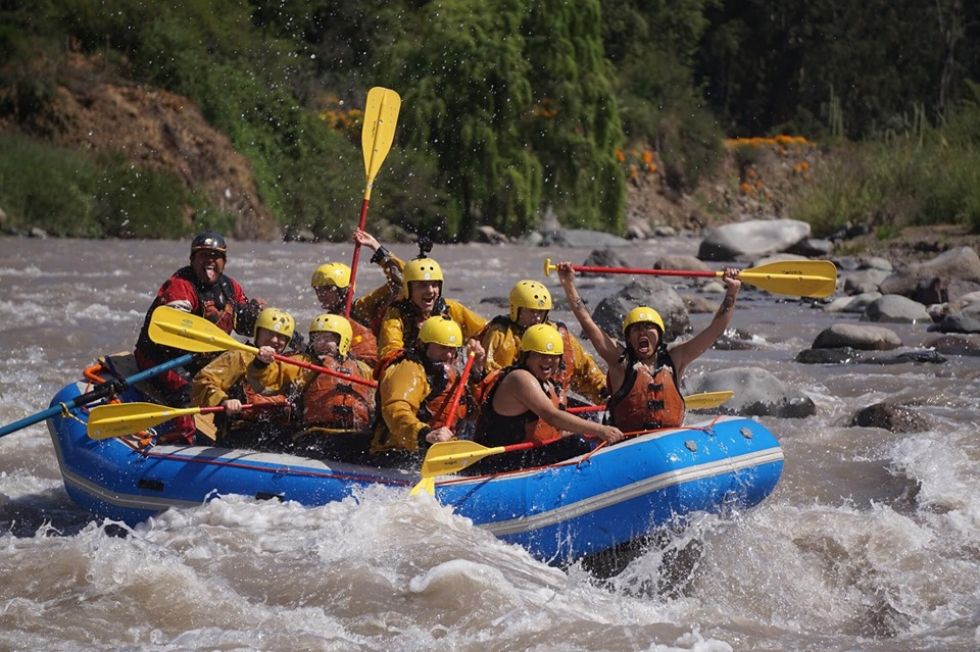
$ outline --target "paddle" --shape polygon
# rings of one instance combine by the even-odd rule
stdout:
[[[524,442],[510,445],[493,447],[486,447],[470,440],[452,440],[431,445],[422,465],[423,478],[430,478],[434,486],[434,478],[440,475],[452,474],[468,467],[480,460],[488,456],[540,447],[548,445],[547,443],[533,442]],[[653,432],[652,430],[642,430],[623,433],[625,437],[630,438]]]
[[[89,392],[82,394],[67,402],[52,406],[47,409],[24,418],[0,428],[0,437],[24,428],[33,424],[89,404],[106,397],[125,388],[156,376],[169,370],[187,364],[193,360],[193,354],[187,354],[160,364],[135,374],[119,381],[106,383]]]
[[[742,281],[773,293],[794,296],[822,298],[833,294],[836,288],[837,269],[831,261],[820,260],[779,261],[741,270],[738,276]],[[724,277],[724,271],[651,269],[592,266],[580,266],[573,265],[572,269],[578,272],[606,274],[619,274],[694,277]],[[546,277],[557,268],[549,258],[545,260],[544,269]]]
[[[253,353],[257,353],[259,348],[237,341],[208,320],[167,306],[160,306],[153,311],[148,331],[150,338],[156,343],[195,352],[213,352],[234,349]],[[373,387],[378,386],[375,381],[345,374],[320,366],[279,354],[274,354],[276,360],[356,383]]]
[[[181,416],[216,413],[226,411],[225,406],[178,408],[174,408],[147,402],[103,404],[92,409],[87,422],[87,434],[92,439],[99,440],[123,436],[140,432],[159,424]],[[242,404],[241,409],[247,409],[271,407],[281,407],[279,404]]]
[[[449,410],[446,425],[447,428],[453,428],[458,417],[458,407],[469,376],[472,368],[475,357],[471,355],[467,361],[456,388],[449,404]],[[410,495],[415,495],[419,493],[423,490],[430,495],[434,495],[434,479],[436,474],[427,474],[424,460],[421,473],[422,479],[411,490]]]
[[[717,391],[694,394],[684,397],[685,402],[687,409],[709,409],[718,407],[726,402],[734,396],[734,391]],[[587,405],[583,406],[571,407],[566,410],[570,413],[575,414],[597,412],[601,412],[606,410],[606,405]]]
[[[368,92],[362,129],[362,150],[367,180],[359,220],[359,229],[365,229],[369,203],[375,177],[390,149],[393,141],[401,99],[395,91],[381,87],[373,87]],[[360,252],[360,243],[356,241],[352,259],[350,281],[345,301],[344,316],[350,317]]]

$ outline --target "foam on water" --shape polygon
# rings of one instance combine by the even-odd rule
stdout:
[[[598,579],[580,563],[561,570],[543,564],[425,497],[407,498],[404,491],[374,487],[342,502],[315,508],[229,496],[192,509],[166,512],[134,529],[96,521],[67,498],[45,426],[39,423],[0,440],[0,649],[88,650],[355,649],[704,650],[974,650],[980,647],[980,440],[975,405],[980,386],[978,358],[952,357],[943,365],[799,365],[792,360],[821,329],[846,317],[828,315],[802,303],[776,302],[746,291],[733,325],[752,334],[753,351],[708,351],[687,376],[730,366],[762,366],[816,402],[817,415],[803,419],[761,419],[780,438],[787,461],[779,488],[760,508],[746,513],[698,516],[684,529],[662,534],[611,580]],[[0,359],[0,422],[5,424],[45,408],[52,395],[99,354],[131,347],[158,283],[186,261],[186,242],[129,242],[121,259],[115,242],[0,240],[0,332],[6,355]],[[228,270],[248,291],[289,309],[304,323],[318,311],[307,283],[317,263],[349,258],[350,245],[233,243]],[[515,278],[539,278],[544,250],[466,245],[433,251],[447,273],[449,295],[476,309],[482,296],[505,296]],[[912,404],[929,425],[925,432],[904,433],[848,426],[856,410],[883,400]],[[590,304],[621,287],[626,279],[589,277],[580,283]],[[660,253],[656,243],[623,249],[631,265],[650,265]],[[909,347],[926,335],[923,326],[894,326]],[[357,279],[362,290],[381,280],[378,270],[365,265]],[[112,261],[106,270],[73,259],[82,250],[88,259]],[[556,257],[583,260],[588,251],[563,251]],[[414,246],[392,247],[404,259],[414,255]]]

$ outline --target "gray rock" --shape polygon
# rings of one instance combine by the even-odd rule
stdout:
[[[839,349],[812,349],[800,351],[794,359],[797,363],[806,364],[871,364],[875,365],[914,364],[941,364],[946,362],[946,358],[935,351],[927,349],[921,349],[906,351],[892,355],[884,355],[877,353],[856,350],[848,347]]]
[[[929,261],[912,266],[912,270],[919,278],[928,277],[955,278],[980,283],[980,258],[972,248],[964,246],[952,249],[943,253]]]
[[[931,324],[932,320],[924,305],[901,295],[885,295],[868,304],[864,314],[867,320],[875,322],[909,323],[926,322]]]
[[[474,236],[474,242],[492,244],[502,244],[508,242],[508,237],[501,233],[489,225],[482,225],[477,227]]]
[[[626,231],[625,235],[628,240],[644,240],[650,238],[650,230],[646,220],[636,217],[632,217],[627,220]]]
[[[937,352],[949,355],[966,356],[980,356],[980,336],[960,335],[939,335],[927,339],[924,343],[925,346],[934,348]]]
[[[947,333],[980,333],[980,318],[975,317],[965,313],[957,313],[945,316],[941,322],[930,327],[929,330]]]
[[[586,259],[583,264],[587,266],[620,267],[628,267],[630,266],[619,254],[616,249],[607,247],[607,248],[593,250]]]
[[[859,258],[860,268],[863,269],[871,269],[887,271],[891,272],[894,268],[891,262],[881,257],[873,256],[866,257]]]
[[[730,390],[735,390],[735,396],[720,408],[722,412],[750,416],[773,416],[785,418],[800,418],[813,415],[816,411],[815,405],[809,397],[791,388],[765,369],[754,367],[742,367],[714,371],[704,375],[695,384],[695,389],[690,393]]]
[[[665,237],[672,237],[677,235],[677,231],[674,227],[667,225],[656,225],[653,230],[653,235],[658,238]]]
[[[690,319],[684,302],[671,286],[656,279],[644,279],[632,282],[615,295],[604,298],[596,307],[592,315],[595,322],[612,337],[622,340],[622,322],[625,316],[630,310],[639,305],[647,305],[657,310],[663,319],[667,330],[665,340],[669,342],[690,329]]]
[[[831,240],[807,238],[788,249],[789,253],[796,254],[811,258],[828,258],[834,249],[834,244]]]
[[[521,243],[528,246],[534,247],[543,245],[544,237],[539,231],[530,231],[521,238]]]
[[[744,257],[758,257],[785,251],[810,235],[810,224],[796,220],[779,219],[775,220],[754,220],[723,225],[710,231],[700,245],[698,255],[702,260],[731,261]]]
[[[882,402],[870,406],[858,411],[853,417],[850,423],[851,426],[882,428],[896,433],[919,432],[929,430],[929,424],[924,418],[907,406],[886,402]]]
[[[699,259],[691,255],[677,254],[665,254],[656,260],[653,266],[654,269],[668,269],[683,270],[706,271],[712,271],[711,267]]]
[[[875,269],[864,269],[852,272],[847,272],[844,276],[844,284],[843,289],[846,294],[854,295],[878,291],[880,285],[890,274],[889,272]]]
[[[582,248],[591,247],[618,247],[626,245],[628,241],[621,237],[597,231],[578,229],[561,229],[552,233],[544,233],[544,246],[557,246]]]
[[[816,349],[849,347],[860,350],[890,350],[900,347],[902,343],[898,335],[890,329],[883,327],[854,324],[835,324],[818,334],[811,348]]]
[[[869,304],[882,296],[880,292],[870,292],[856,295],[852,297],[841,297],[834,300],[823,309],[827,312],[835,312],[856,313],[863,314]]]
[[[45,230],[35,226],[36,227],[31,227],[27,233],[28,237],[40,239],[47,239],[48,235]]]
[[[681,295],[690,314],[702,314],[715,312],[718,308],[718,304],[700,295]]]

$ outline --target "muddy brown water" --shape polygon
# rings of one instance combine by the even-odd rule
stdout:
[[[792,360],[827,325],[856,316],[830,315],[804,302],[779,300],[747,289],[740,298],[733,326],[752,335],[749,351],[709,351],[688,372],[689,380],[706,371],[733,366],[761,366],[814,399],[818,414],[805,419],[761,419],[780,439],[787,459],[783,479],[774,494],[756,509],[727,516],[704,515],[635,558],[620,575],[602,582],[578,565],[562,570],[546,566],[429,500],[410,500],[394,489],[371,489],[345,501],[313,509],[228,496],[194,509],[167,512],[119,537],[119,526],[96,521],[67,498],[46,429],[41,423],[0,439],[0,649],[93,650],[141,649],[232,650],[460,649],[615,650],[976,650],[980,644],[980,421],[980,358],[949,356],[946,364],[854,365],[800,365]],[[187,258],[186,242],[43,240],[0,238],[0,425],[44,409],[52,395],[100,353],[131,348],[153,291]],[[318,262],[350,259],[349,245],[232,243],[228,271],[249,293],[291,310],[303,326],[317,311],[308,278]],[[489,317],[503,310],[481,299],[504,297],[518,278],[541,279],[544,256],[582,262],[585,250],[459,245],[434,250],[447,275],[446,293]],[[857,409],[886,398],[910,404],[930,423],[927,431],[901,434],[846,425]],[[633,266],[647,266],[664,253],[695,253],[697,240],[677,238],[630,245],[619,252]],[[629,279],[614,277],[581,281],[583,296],[593,304]],[[927,338],[922,324],[890,326],[912,347]],[[379,283],[380,273],[364,268],[360,288]],[[412,256],[411,246],[395,246],[397,254]],[[691,316],[702,327],[711,315]],[[678,279],[681,292],[696,291]]]

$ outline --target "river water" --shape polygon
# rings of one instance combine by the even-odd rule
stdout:
[[[706,515],[633,560],[620,575],[602,582],[577,564],[563,571],[537,562],[521,549],[501,542],[425,496],[409,499],[401,489],[371,489],[341,503],[314,508],[229,497],[184,511],[170,511],[119,536],[120,527],[98,522],[68,500],[46,429],[42,423],[0,439],[0,650],[349,650],[975,650],[980,648],[980,432],[980,357],[949,357],[945,364],[822,366],[792,362],[825,326],[856,316],[830,315],[803,302],[779,300],[745,289],[732,325],[752,334],[750,351],[708,351],[688,372],[689,380],[706,371],[733,366],[761,366],[814,399],[818,414],[805,419],[761,418],[780,439],[787,459],[781,484],[761,507],[724,517]],[[52,395],[101,353],[131,349],[154,290],[186,259],[188,243],[7,239],[0,241],[0,425],[44,409]],[[313,267],[326,260],[350,260],[349,245],[232,243],[227,273],[241,281],[249,294],[291,310],[302,327],[317,311],[308,282]],[[543,256],[582,262],[588,251],[461,245],[434,250],[447,275],[446,293],[489,317],[503,310],[481,299],[504,296],[519,277],[540,279]],[[854,411],[886,398],[912,404],[931,426],[928,431],[905,434],[847,426]],[[697,240],[676,238],[626,246],[619,252],[633,266],[647,266],[664,253],[695,253]],[[585,299],[593,303],[622,286],[624,276],[581,281]],[[925,325],[891,325],[907,345],[922,344]],[[361,289],[381,282],[380,273],[366,269],[359,277]],[[691,317],[698,328],[711,317],[701,313]],[[406,258],[414,253],[408,245],[393,248]]]

